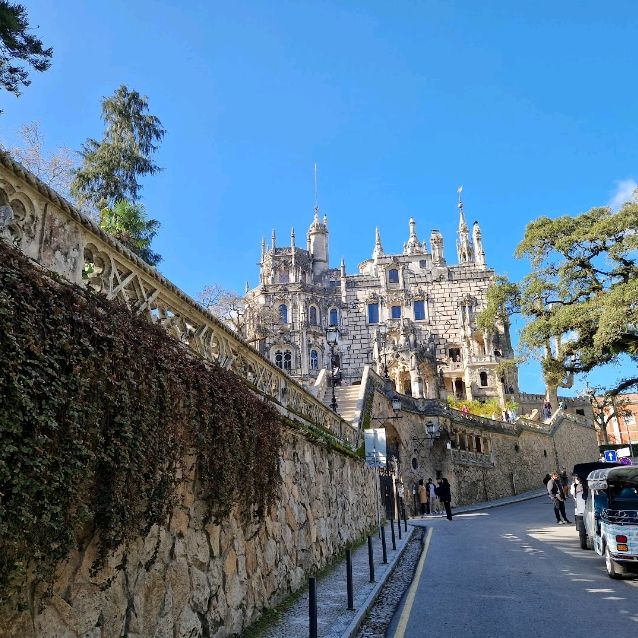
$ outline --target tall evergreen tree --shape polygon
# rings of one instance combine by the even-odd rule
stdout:
[[[156,220],[148,219],[143,205],[120,200],[111,208],[104,208],[100,214],[99,224],[101,228],[112,235],[150,265],[155,266],[161,261],[162,257],[151,249],[151,244],[161,224]]]
[[[0,0],[0,86],[17,96],[21,94],[21,87],[28,86],[30,82],[26,66],[30,66],[37,71],[46,71],[50,66],[50,60],[52,56],[52,48],[44,48],[42,41],[28,32],[29,26],[27,11],[23,5],[12,3],[6,0]]]
[[[112,96],[102,100],[102,118],[105,124],[104,138],[100,141],[89,138],[81,149],[82,164],[76,173],[71,191],[80,204],[92,204],[98,209],[111,208],[119,201],[137,202],[141,188],[138,178],[160,172],[160,167],[151,159],[166,131],[157,117],[148,113],[148,99],[122,84]]]

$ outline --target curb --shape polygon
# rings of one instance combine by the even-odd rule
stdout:
[[[534,499],[539,498],[547,494],[546,490],[539,490],[537,491],[524,493],[502,502],[485,502],[474,505],[462,506],[460,508],[456,508],[455,514],[459,514],[477,511],[499,507]]]
[[[342,634],[340,638],[352,638],[359,629],[368,612],[375,602],[379,594],[381,589],[385,584],[387,580],[393,572],[399,559],[402,555],[416,529],[413,525],[412,530],[408,532],[408,536],[400,549],[396,553],[389,564],[381,579],[377,582],[361,607],[357,611],[353,619]],[[408,524],[411,522],[408,519]]]

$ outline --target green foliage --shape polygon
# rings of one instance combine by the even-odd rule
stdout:
[[[470,401],[466,400],[458,399],[448,396],[447,400],[450,407],[457,410],[461,410],[465,406],[467,407],[470,414],[487,418],[492,418],[493,415],[500,417],[502,411],[498,399],[492,399],[485,402],[481,402],[477,400]],[[513,409],[512,407],[507,409]]]
[[[483,330],[493,331],[496,325],[507,325],[509,322],[509,316],[515,312],[518,312],[520,307],[519,290],[516,284],[510,283],[505,276],[497,276],[488,289],[485,308],[477,315],[477,326]]]
[[[158,148],[157,143],[163,139],[165,131],[157,117],[148,113],[148,98],[121,85],[113,96],[102,100],[102,118],[106,125],[103,140],[88,139],[80,152],[83,162],[76,174],[71,189],[73,196],[82,204],[90,203],[99,210],[110,207],[120,200],[137,202],[141,188],[138,179],[146,175],[152,175],[162,170],[152,161],[151,156]]]
[[[621,354],[627,354],[638,363],[638,265],[636,261],[638,245],[638,202],[627,202],[617,213],[606,207],[595,208],[578,216],[564,216],[554,219],[542,217],[528,224],[523,240],[517,248],[516,256],[529,258],[533,271],[517,285],[499,282],[488,291],[488,308],[479,319],[487,324],[501,318],[505,307],[510,312],[520,312],[528,320],[521,334],[521,348],[528,352],[540,352],[547,385],[559,385],[568,373],[588,372],[600,365],[616,362]],[[638,384],[638,377],[631,377],[614,388],[616,392]]]
[[[21,87],[28,86],[30,82],[26,66],[30,66],[37,71],[42,72],[49,68],[52,55],[52,48],[45,48],[40,40],[28,32],[29,26],[27,11],[23,5],[12,3],[6,0],[0,0],[0,86],[19,97],[21,91]]]
[[[151,249],[151,243],[159,229],[160,223],[156,220],[148,219],[143,205],[120,200],[111,208],[105,208],[101,211],[99,223],[101,228],[112,235],[149,264],[155,266],[161,261],[162,257]]]
[[[159,326],[129,312],[125,307],[82,288],[57,283],[35,268],[24,257],[0,241],[0,477],[0,602],[22,587],[27,571],[46,583],[57,564],[77,543],[78,530],[98,530],[101,560],[122,543],[147,533],[153,525],[165,523],[174,503],[184,459],[195,452],[197,483],[214,519],[220,520],[236,505],[246,521],[264,513],[276,495],[280,479],[278,465],[282,420],[270,405],[250,392],[236,375],[192,356]]]

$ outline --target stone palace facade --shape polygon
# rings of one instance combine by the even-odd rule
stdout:
[[[505,379],[496,372],[499,361],[514,357],[507,326],[501,326],[489,333],[478,329],[475,314],[485,306],[487,288],[496,274],[487,266],[479,224],[475,221],[470,231],[466,222],[462,200],[459,196],[459,223],[456,244],[456,264],[447,263],[443,235],[437,230],[431,230],[429,246],[418,238],[415,220],[410,218],[408,239],[399,253],[385,253],[378,228],[371,258],[360,264],[356,274],[348,274],[343,260],[338,268],[330,268],[328,220],[320,220],[318,207],[307,233],[306,249],[296,247],[294,228],[288,246],[277,247],[274,230],[270,248],[262,240],[259,286],[246,292],[246,328],[248,340],[277,366],[306,385],[312,384],[322,368],[331,368],[331,351],[326,339],[326,327],[337,326],[339,337],[332,362],[344,384],[355,384],[360,381],[365,364],[373,364],[379,374],[390,376],[398,392],[418,398],[445,398],[449,395],[464,399],[502,399],[518,391],[515,367]]]

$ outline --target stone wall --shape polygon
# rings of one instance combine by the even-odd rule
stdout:
[[[228,636],[238,633],[258,619],[264,610],[276,605],[304,584],[308,574],[326,565],[344,546],[361,538],[375,523],[375,474],[360,461],[313,442],[291,429],[286,429],[280,465],[282,480],[280,497],[264,521],[243,526],[235,515],[217,524],[209,520],[206,504],[199,499],[196,476],[184,476],[176,508],[166,526],[153,528],[148,536],[113,554],[104,570],[92,575],[91,568],[96,555],[97,538],[89,533],[58,571],[49,599],[34,592],[29,610],[0,614],[0,636],[31,637],[139,638],[154,636]],[[246,481],[259,480],[259,476],[246,476]]]
[[[412,489],[419,479],[447,477],[452,487],[453,505],[458,505],[495,499],[543,487],[542,480],[546,473],[566,467],[569,473],[575,463],[598,460],[598,450],[595,429],[586,418],[561,411],[555,414],[550,423],[541,424],[519,419],[513,424],[473,416],[465,417],[457,410],[449,410],[440,402],[414,401],[402,396],[403,407],[396,420],[389,420],[385,423],[390,455],[398,452],[401,478],[404,482],[410,511],[413,511]],[[387,399],[382,392],[376,391],[372,408],[379,419],[392,415]],[[439,428],[439,436],[431,441],[426,438],[426,426],[428,422]]]

